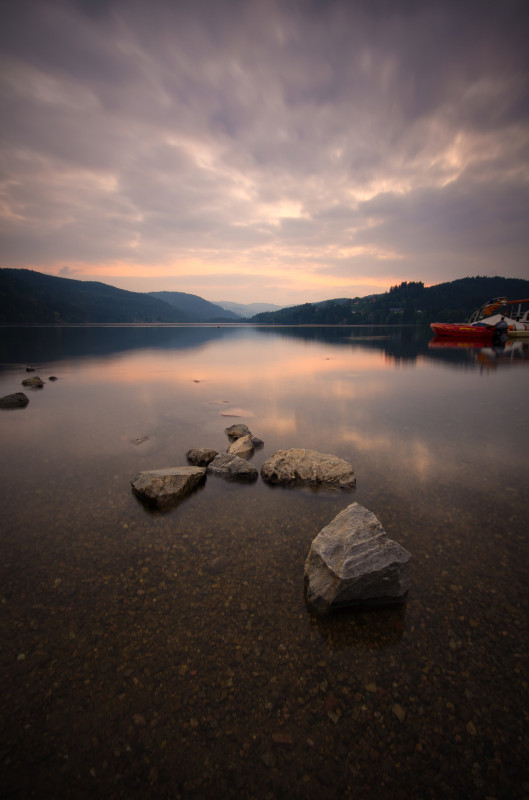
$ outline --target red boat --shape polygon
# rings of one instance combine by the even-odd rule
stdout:
[[[457,324],[445,323],[431,323],[431,328],[436,336],[457,338],[460,339],[473,339],[488,342],[492,341],[494,333],[494,326],[490,326],[485,324],[479,324],[461,323]]]

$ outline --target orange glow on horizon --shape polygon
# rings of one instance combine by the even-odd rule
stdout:
[[[219,261],[212,262],[197,258],[186,258],[172,263],[151,265],[147,268],[143,264],[119,261],[101,263],[69,262],[67,267],[62,263],[55,263],[46,269],[39,266],[27,266],[27,268],[61,277],[86,281],[102,282],[125,290],[141,292],[154,291],[178,291],[197,295],[215,303],[215,297],[232,297],[240,302],[268,301],[278,305],[289,306],[338,297],[354,297],[387,292],[391,286],[400,283],[400,278],[378,278],[363,274],[348,276],[317,273],[314,263],[286,267],[282,262],[268,263],[263,267],[246,260],[240,263]],[[243,290],[246,298],[240,297]]]

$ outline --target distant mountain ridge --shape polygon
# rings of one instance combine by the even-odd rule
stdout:
[[[495,277],[471,277],[427,287],[421,282],[404,282],[383,293],[360,298],[341,298],[310,303],[258,313],[246,319],[239,316],[233,311],[194,295],[177,292],[135,293],[98,282],[90,282],[52,276],[32,270],[1,268],[0,273],[0,323],[25,324],[50,323],[153,323],[248,322],[258,324],[294,325],[299,324],[358,324],[451,322],[466,320],[471,313],[492,297],[505,296],[511,299],[529,299],[529,280]],[[251,308],[262,304],[234,305]]]
[[[84,281],[52,276],[32,270],[1,268],[0,273],[0,323],[174,323],[240,321],[240,317],[197,296],[171,292],[151,293],[140,293],[119,289],[104,283]]]
[[[162,291],[158,292],[149,292],[148,295],[163,301],[176,308],[192,321],[197,322],[220,321],[224,320],[231,321],[241,321],[241,316],[234,313],[218,304],[215,304],[204,299],[199,296],[181,292]]]
[[[267,303],[261,303],[257,302],[248,304],[242,304],[237,302],[227,301],[218,301],[218,305],[225,309],[233,312],[240,317],[249,318],[259,313],[271,311],[277,311],[284,307],[283,306]]]
[[[122,290],[103,283],[82,281],[52,276],[27,269],[12,269],[2,268],[0,272],[0,322],[9,323],[94,323],[113,322],[117,323],[144,322],[186,322],[188,318],[177,309],[149,295]]]

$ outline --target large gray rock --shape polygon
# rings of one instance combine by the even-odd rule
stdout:
[[[387,605],[405,601],[409,586],[411,554],[394,541],[389,539],[377,517],[367,509],[354,502],[337,515],[316,537],[312,543],[305,565],[306,600],[310,609],[321,615],[343,607],[357,606]]]
[[[271,457],[264,462],[261,468],[261,477],[269,483],[287,485],[323,485],[341,489],[348,489],[354,487],[356,483],[353,468],[348,462],[334,455],[322,453],[308,449],[277,450]]]
[[[29,402],[29,398],[25,394],[21,392],[17,392],[0,398],[0,408],[19,408],[27,406]]]
[[[207,448],[193,448],[187,451],[186,456],[189,462],[192,464],[206,467],[218,454],[218,450]]]
[[[244,459],[250,458],[253,454],[255,449],[251,436],[247,435],[237,439],[230,444],[227,452],[231,454],[237,455]]]
[[[258,476],[258,472],[255,467],[239,456],[228,453],[224,453],[216,456],[207,468],[207,474],[216,474],[229,479],[237,479],[251,481],[256,480]]]
[[[181,499],[192,491],[205,479],[206,471],[205,467],[191,466],[181,466],[140,472],[131,482],[134,492],[144,500],[159,507],[167,506]]]

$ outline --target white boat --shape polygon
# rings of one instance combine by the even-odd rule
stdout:
[[[515,300],[509,300],[504,297],[498,297],[485,303],[481,308],[472,315],[469,321],[470,324],[481,323],[494,327],[499,322],[504,319],[508,326],[508,334],[517,333],[529,332],[529,299]]]

